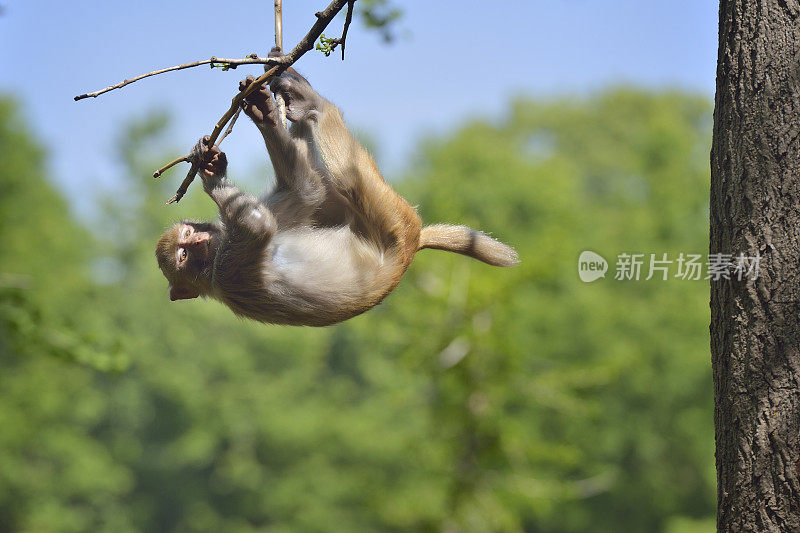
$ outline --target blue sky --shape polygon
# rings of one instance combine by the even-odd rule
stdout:
[[[378,145],[378,160],[390,176],[400,174],[420,137],[449,131],[471,117],[501,117],[513,95],[583,94],[622,83],[648,87],[678,87],[713,96],[717,41],[717,2],[709,0],[612,0],[444,1],[396,0],[405,12],[398,28],[401,37],[388,47],[355,20],[348,37],[347,60],[309,51],[297,65],[323,95],[340,106],[350,126],[369,133]],[[264,53],[274,41],[272,1],[235,0],[231,2],[82,0],[77,2],[0,0],[5,12],[0,19],[0,92],[15,94],[31,127],[46,143],[52,175],[81,212],[88,208],[92,190],[112,190],[123,170],[114,158],[114,141],[122,124],[155,108],[172,111],[172,146],[187,151],[202,134],[207,134],[228,106],[240,78],[263,71],[259,65],[227,72],[200,67],[150,78],[97,98],[73,103],[73,95],[95,90],[142,72],[212,56],[241,57],[252,52]],[[266,153],[253,125],[242,119],[222,146],[229,156],[231,178],[267,167]],[[313,13],[327,5],[327,0],[284,0],[284,44],[292,47],[314,22]],[[327,35],[338,35],[344,16],[330,25]],[[182,170],[167,177],[179,184]]]

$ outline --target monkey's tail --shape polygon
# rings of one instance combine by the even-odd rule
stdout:
[[[517,253],[512,247],[500,242],[477,230],[464,226],[437,224],[422,228],[420,236],[420,244],[419,249],[431,248],[449,251],[469,256],[494,266],[509,267],[517,265],[520,261]]]

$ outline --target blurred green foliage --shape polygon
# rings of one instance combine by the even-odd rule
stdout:
[[[0,531],[467,531],[663,531],[668,533],[713,531],[714,497],[712,395],[707,335],[707,284],[683,280],[614,281],[613,263],[617,253],[704,253],[707,249],[708,154],[711,117],[708,99],[680,93],[614,90],[588,98],[513,102],[506,119],[470,123],[445,138],[427,139],[409,176],[397,186],[428,222],[451,221],[483,229],[516,246],[524,263],[512,270],[495,269],[463,257],[434,251],[421,252],[397,290],[379,307],[344,324],[324,329],[276,327],[244,322],[213,301],[170,302],[152,252],[158,234],[183,214],[210,218],[214,210],[196,186],[177,208],[162,205],[176,184],[148,179],[149,172],[174,154],[163,151],[166,117],[156,114],[133,124],[119,142],[119,155],[131,171],[116,195],[103,201],[103,220],[92,232],[77,222],[45,176],[43,151],[31,137],[11,100],[0,100],[0,359]],[[607,278],[586,285],[577,278],[577,256],[586,248],[602,254],[612,263]]]
[[[363,25],[367,28],[376,31],[382,38],[387,43],[395,40],[397,36],[397,27],[399,20],[403,17],[403,12],[397,3],[392,0],[362,0],[356,4],[358,16],[360,15]]]

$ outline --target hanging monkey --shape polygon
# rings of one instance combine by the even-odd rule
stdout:
[[[240,191],[226,179],[227,157],[204,136],[194,148],[191,156],[198,159],[204,190],[218,206],[220,218],[214,222],[183,221],[164,232],[156,248],[157,263],[169,282],[170,300],[208,296],[223,302],[237,315],[268,323],[319,326],[341,322],[374,307],[396,287],[418,249],[431,248],[461,253],[495,266],[513,266],[519,262],[516,251],[479,231],[464,226],[444,225],[423,226],[418,215],[383,179],[370,155],[350,134],[337,107],[320,96],[298,72],[290,69],[270,83],[270,90],[263,86],[243,100],[242,108],[262,133],[276,175],[275,189],[260,199]],[[279,94],[285,99],[287,118],[293,123],[288,131],[282,127],[272,94]],[[251,76],[239,83],[241,92],[254,80]]]

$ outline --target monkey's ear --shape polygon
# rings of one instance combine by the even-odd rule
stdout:
[[[174,286],[170,285],[170,300],[172,301],[186,299],[190,299],[199,297],[200,293],[198,289],[194,287],[183,285]]]

